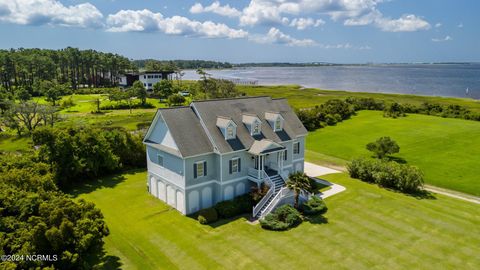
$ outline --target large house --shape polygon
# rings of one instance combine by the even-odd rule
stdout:
[[[246,97],[240,98],[199,101],[192,102],[190,106],[159,109],[144,139],[147,150],[148,178],[147,180],[150,193],[185,214],[190,214],[212,206],[216,203],[225,200],[230,200],[235,197],[249,192],[252,186],[266,183],[270,188],[269,192],[253,210],[253,216],[260,217],[272,208],[273,200],[278,203],[288,174],[297,171],[303,172],[305,141],[307,131],[285,99],[273,99],[269,97]]]
[[[158,82],[162,80],[168,80],[166,79],[172,80],[174,71],[146,71],[148,72],[137,73],[128,73],[124,74],[119,77],[119,86],[124,87],[128,87],[132,86],[135,81],[139,81],[142,82],[147,91],[151,91],[153,89],[153,85]]]

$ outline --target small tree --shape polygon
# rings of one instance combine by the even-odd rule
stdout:
[[[182,95],[178,94],[174,94],[168,97],[168,102],[170,105],[171,106],[178,106],[183,104],[187,100]]]
[[[173,84],[171,80],[161,80],[161,81],[154,84],[153,86],[153,90],[156,95],[163,99],[167,98],[171,95],[174,94],[174,88]]]
[[[46,100],[46,101],[51,102],[53,106],[55,106],[57,101],[61,99],[63,95],[67,94],[68,91],[66,86],[55,82],[49,81],[42,81],[40,84],[40,92],[45,96]]]
[[[372,152],[377,156],[375,157],[382,159],[389,155],[396,153],[398,153],[400,149],[399,145],[393,140],[389,137],[382,137],[373,142],[372,142],[366,145],[367,150],[371,151]]]
[[[286,185],[289,189],[293,190],[295,195],[295,208],[298,208],[299,204],[299,196],[301,191],[304,190],[310,192],[312,191],[312,188],[310,178],[304,173],[300,172],[296,172],[291,174],[290,174],[287,182]]]
[[[132,96],[134,96],[140,99],[141,100],[141,104],[143,107],[146,103],[147,97],[147,93],[145,88],[142,82],[138,81],[135,81],[132,86],[131,90]]]

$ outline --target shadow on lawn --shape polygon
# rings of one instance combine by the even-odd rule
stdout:
[[[92,192],[100,188],[113,188],[120,183],[126,180],[126,175],[129,175],[144,171],[144,169],[135,169],[118,174],[109,176],[101,177],[97,179],[93,180],[88,180],[84,183],[80,183],[70,186],[72,187],[67,188],[66,193],[67,193],[76,197],[81,194],[87,194]]]
[[[317,215],[309,216],[307,216],[304,220],[312,224],[328,224],[328,218],[320,214]]]
[[[93,247],[92,251],[92,255],[86,258],[86,260],[94,269],[107,270],[112,270],[121,269],[122,264],[119,257],[111,255],[108,255],[106,252],[103,244]]]

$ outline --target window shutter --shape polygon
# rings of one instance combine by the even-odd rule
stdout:
[[[241,160],[239,157],[238,162],[238,172],[242,171],[241,170]]]
[[[287,158],[287,150],[285,150],[284,155],[284,159],[286,162]]]
[[[207,163],[205,160],[204,165],[204,176],[208,175],[207,174]]]
[[[194,178],[197,178],[197,165],[195,162],[194,167]]]
[[[231,160],[229,160],[229,174],[232,174],[232,165],[233,161]]]

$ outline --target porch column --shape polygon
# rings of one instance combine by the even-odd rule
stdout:
[[[262,179],[260,177],[260,172],[261,166],[260,168],[261,162],[261,155],[258,155],[257,161],[257,165],[258,171],[257,169],[258,179]]]

